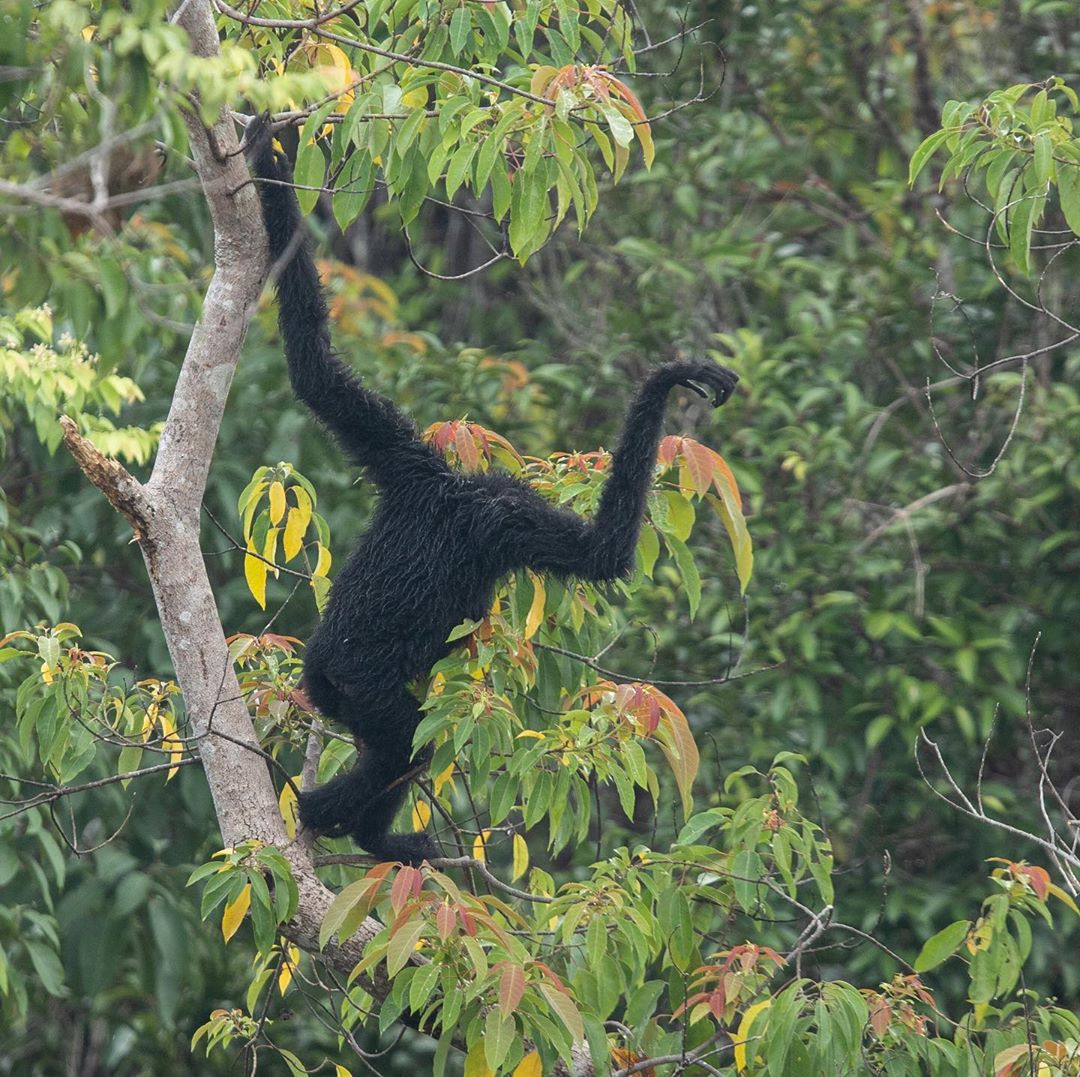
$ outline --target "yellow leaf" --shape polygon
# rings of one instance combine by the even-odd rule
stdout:
[[[313,574],[316,577],[326,577],[330,568],[332,559],[330,551],[320,543],[318,545],[318,556],[316,565]]]
[[[244,511],[243,520],[243,532],[246,538],[250,538],[252,522],[257,508],[261,501],[262,492],[266,489],[267,485],[266,481],[260,481],[250,495],[250,499]]]
[[[639,121],[634,124],[634,131],[641,145],[643,160],[647,170],[650,169],[655,157],[655,152],[650,125],[646,122]]]
[[[747,1067],[747,1037],[756,1016],[773,1003],[771,998],[755,1004],[746,1010],[740,1022],[734,1041],[734,1059],[738,1072],[744,1072]]]
[[[285,512],[286,506],[285,489],[281,481],[274,481],[271,485],[269,491],[269,502],[270,522],[275,525],[280,522]]]
[[[1075,914],[1080,915],[1080,908],[1068,893],[1055,884],[1051,883],[1048,886],[1048,893],[1053,895],[1068,906]]]
[[[251,884],[247,883],[236,899],[225,906],[221,924],[221,928],[224,940],[228,942],[236,932],[240,924],[243,920],[250,906],[251,894]]]
[[[484,1042],[482,1038],[478,1038],[469,1051],[464,1064],[463,1077],[493,1077],[492,1072],[488,1067],[485,1059]]]
[[[490,835],[491,830],[484,830],[474,840],[472,852],[474,859],[484,862],[486,861],[485,850],[486,842]]]
[[[513,1072],[512,1077],[542,1077],[542,1064],[538,1052],[532,1051],[522,1059]]]
[[[538,731],[532,730],[523,730],[516,735],[515,739],[536,739],[540,740],[544,739],[544,735]]]
[[[299,949],[295,945],[289,944],[286,948],[277,982],[280,995],[284,995],[291,982],[294,970],[298,964],[300,955]]]
[[[310,583],[314,595],[316,606],[320,614],[324,611],[330,590],[330,581],[325,577],[316,577],[311,580]]]
[[[412,809],[412,823],[414,831],[421,831],[429,824],[431,817],[431,809],[428,803],[423,800],[417,800]]]
[[[452,791],[456,788],[453,779],[454,764],[451,763],[438,775],[434,779],[433,783],[435,795],[438,796],[445,785],[449,783]],[[437,675],[442,677],[442,674]]]
[[[162,750],[170,752],[170,762],[174,764],[183,757],[183,744],[176,736],[176,725],[171,711],[167,707],[159,712],[158,719],[163,735],[161,746]],[[177,772],[179,768],[174,765],[168,771],[166,781],[170,780]]]
[[[545,587],[540,577],[530,571],[529,575],[533,588],[533,599],[527,615],[524,630],[524,639],[531,639],[536,632],[543,620],[546,598]]]
[[[285,783],[279,796],[278,806],[283,819],[288,837],[292,839],[296,837],[298,817],[298,803],[296,795],[291,785]]]
[[[245,578],[250,591],[260,607],[265,610],[266,606],[266,584],[268,568],[265,562],[256,556],[251,540],[248,540],[248,551],[245,555],[244,566]]]
[[[736,569],[740,584],[740,592],[745,593],[753,572],[753,553],[751,539],[744,519],[739,496],[733,496],[724,483],[717,486],[721,491],[723,496],[719,497],[712,494],[706,495],[706,500],[716,509],[726,529],[735,555]]]
[[[515,881],[524,875],[529,865],[529,850],[526,842],[520,833],[514,833],[512,845],[513,853],[512,881]]]
[[[401,103],[406,107],[412,109],[420,108],[426,106],[428,99],[428,91],[427,87],[419,87],[402,94]]]
[[[273,563],[276,559],[278,537],[281,529],[277,527],[272,527],[268,529],[262,554],[267,563],[267,570],[273,573],[275,578],[279,575],[278,570]]]
[[[283,535],[283,552],[286,561],[291,560],[302,548],[303,538],[310,520],[310,510],[306,515],[301,508],[294,508],[289,511]]]
[[[335,1064],[335,1077],[352,1077],[351,1071],[341,1064]]]

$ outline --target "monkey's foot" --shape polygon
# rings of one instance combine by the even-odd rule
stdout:
[[[424,861],[440,857],[442,853],[435,843],[426,833],[388,833],[379,841],[375,847],[365,846],[368,852],[384,861],[396,860],[416,867]]]

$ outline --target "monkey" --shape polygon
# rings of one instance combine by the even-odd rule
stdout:
[[[348,729],[361,748],[356,766],[325,784],[299,794],[299,818],[306,831],[333,837],[347,836],[375,858],[416,864],[440,854],[427,833],[394,833],[390,827],[406,795],[406,774],[430,761],[430,751],[414,761],[412,739],[423,712],[408,686],[453,649],[447,638],[463,620],[484,618],[500,581],[520,568],[597,583],[618,580],[630,573],[655,467],[666,399],[675,386],[686,387],[719,406],[731,397],[738,375],[708,359],[664,362],[645,378],[630,403],[593,519],[553,506],[520,479],[501,473],[464,474],[453,469],[439,453],[421,440],[413,423],[387,398],[363,384],[332,350],[327,307],[286,161],[273,147],[269,119],[260,116],[246,128],[245,151],[256,182],[276,278],[280,328],[292,389],[375,485],[379,496],[372,517],[333,584],[323,615],[306,647],[303,686],[320,714]]]

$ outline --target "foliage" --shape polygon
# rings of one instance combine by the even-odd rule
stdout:
[[[1080,235],[1080,140],[1073,137],[1073,125],[1069,116],[1059,115],[1059,100],[1075,112],[1080,108],[1075,91],[1056,76],[1041,84],[1020,84],[995,92],[979,105],[953,100],[943,105],[940,130],[928,136],[913,154],[908,178],[912,183],[935,152],[944,147],[950,155],[940,177],[941,186],[952,176],[982,174],[993,208],[993,225],[1001,241],[1007,244],[1016,268],[1022,273],[1030,272],[1032,238],[1044,216],[1050,191],[1056,189],[1065,221],[1073,232]]]
[[[715,27],[733,64],[720,98],[657,121],[657,113],[720,77],[711,50],[679,69],[679,11],[652,4],[646,52],[619,4],[364,3],[315,26],[264,25],[220,4],[221,59],[195,62],[158,0],[119,6],[67,1],[5,12],[5,274],[0,425],[5,433],[0,692],[13,721],[0,743],[5,805],[0,812],[0,1071],[188,1072],[193,1049],[201,1072],[234,1072],[237,1052],[291,1072],[372,1065],[397,1072],[465,1071],[548,1073],[576,1040],[600,1066],[748,1072],[1075,1074],[1078,1051],[1075,899],[1054,864],[1017,834],[977,828],[935,801],[911,759],[926,734],[1015,827],[1038,827],[1026,716],[1066,731],[1075,714],[1077,360],[1074,353],[970,378],[956,354],[1005,356],[1043,346],[1045,331],[1000,286],[1038,267],[1039,302],[1070,302],[1044,246],[1076,234],[1071,88],[1027,73],[1076,68],[1054,5],[793,4],[724,8]],[[338,344],[360,356],[364,375],[414,414],[434,445],[465,470],[504,467],[578,512],[594,507],[626,383],[671,344],[734,364],[747,394],[722,414],[725,445],[688,410],[663,444],[634,576],[615,593],[519,574],[419,691],[437,760],[410,805],[414,827],[438,828],[457,861],[421,869],[345,863],[335,847],[320,873],[338,892],[320,941],[349,938],[368,913],[382,924],[348,984],[284,936],[296,897],[275,849],[221,845],[138,563],[123,526],[57,452],[56,411],[69,409],[98,446],[136,464],[148,459],[175,380],[175,360],[209,274],[208,219],[188,180],[182,109],[196,95],[207,118],[222,106],[292,115],[312,225],[363,267],[325,261]],[[289,823],[312,717],[298,684],[306,638],[329,578],[329,536],[353,536],[369,502],[294,405],[267,316],[260,318],[238,376],[207,497],[203,539],[239,677]],[[121,201],[101,215],[47,199],[95,200],[87,153],[119,133],[140,154],[164,147],[165,172],[107,181]],[[505,254],[528,264],[465,283],[417,278],[404,255],[447,272]],[[950,245],[932,210],[946,203],[952,228],[1008,246],[1006,269],[989,265],[982,246]],[[351,763],[352,745],[327,730],[319,778]],[[944,150],[943,202],[909,183]],[[311,21],[310,6],[261,3],[256,18]],[[964,375],[922,404],[938,358]],[[926,329],[931,263],[939,280],[931,338]],[[355,1060],[415,1024],[388,1056]],[[588,247],[556,228],[573,211]],[[666,79],[637,77],[644,56]],[[1076,760],[1063,740],[1059,778]],[[629,167],[636,141],[649,172]]]

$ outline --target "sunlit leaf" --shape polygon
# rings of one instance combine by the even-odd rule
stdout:
[[[246,883],[237,898],[225,905],[221,923],[221,929],[224,940],[228,942],[236,932],[250,908],[252,887],[250,883]]]
[[[533,587],[533,598],[524,624],[524,639],[532,639],[543,620],[546,600],[546,594],[543,580],[530,570],[529,577]]]
[[[523,836],[515,831],[512,842],[513,852],[512,881],[515,881],[523,876],[529,867],[529,852],[527,844]]]
[[[261,608],[266,609],[266,584],[269,567],[266,562],[256,555],[253,544],[253,540],[249,540],[248,547],[244,560],[244,573],[249,590]]]

